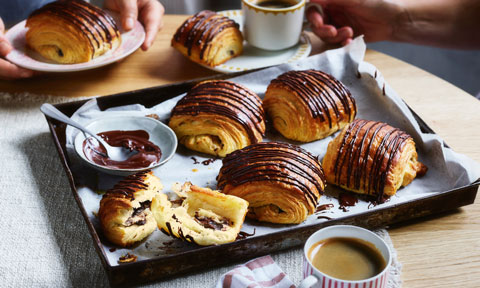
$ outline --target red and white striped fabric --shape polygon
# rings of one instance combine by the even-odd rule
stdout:
[[[252,260],[242,265],[236,267],[222,276],[217,283],[216,288],[249,288],[254,287],[258,288],[262,287],[277,288],[295,288],[295,285],[274,261],[270,256],[264,256]]]

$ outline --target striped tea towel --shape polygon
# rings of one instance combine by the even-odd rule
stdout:
[[[281,288],[295,288],[294,284],[269,255],[254,259],[242,265],[237,266],[232,270],[224,274],[217,282],[216,288],[237,288],[258,287]]]

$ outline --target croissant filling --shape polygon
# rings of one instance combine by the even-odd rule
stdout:
[[[106,238],[113,243],[122,247],[126,247],[131,246],[149,236],[156,228],[156,224],[155,219],[151,210],[151,202],[154,196],[158,194],[163,188],[163,186],[158,178],[151,171],[147,172],[140,172],[136,174],[128,176],[105,193],[101,200],[98,215],[102,229]]]
[[[235,196],[229,196],[207,188],[203,188],[192,185],[189,183],[185,183],[180,191],[175,191],[183,200],[180,206],[175,207],[165,194],[160,194],[153,199],[152,206],[153,214],[157,222],[158,228],[166,234],[183,240],[189,242],[204,246],[234,242],[242,226],[248,207],[248,202]]]

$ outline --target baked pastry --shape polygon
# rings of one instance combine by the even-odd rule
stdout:
[[[419,161],[413,138],[405,132],[381,122],[357,119],[348,126],[344,128],[338,136],[329,143],[323,162],[327,182],[357,193],[376,196],[378,202],[382,203],[389,197],[395,194],[398,189],[411,183],[415,177],[420,176],[426,173],[427,167]]]
[[[274,128],[282,134],[285,138],[303,142],[308,142],[324,138],[332,134],[345,126],[355,118],[356,112],[356,106],[355,101],[348,89],[339,81],[332,76],[323,72],[316,70],[307,70],[303,71],[290,71],[280,75],[269,84],[263,102],[265,111],[272,120]]]
[[[208,188],[203,188],[185,183],[177,193],[183,200],[181,206],[174,207],[165,194],[158,195],[153,199],[152,206],[153,213],[157,222],[158,228],[166,234],[183,240],[189,242],[204,246],[234,242],[242,226],[248,207],[248,202],[238,197],[226,195]]]
[[[224,158],[222,167],[217,178],[217,187],[224,193],[241,197],[249,202],[249,210],[248,217],[262,221],[287,224],[300,223],[305,220],[307,216],[314,213],[319,199],[325,188],[325,180],[322,168],[318,159],[302,148],[290,144],[273,142],[263,142],[251,145],[228,155]]]
[[[223,157],[229,153],[253,143],[261,141],[265,131],[264,113],[261,100],[255,93],[240,85],[229,81],[217,80],[201,82],[191,89],[186,96],[179,101],[172,111],[169,125],[175,132],[180,143],[192,150]]]
[[[161,181],[150,171],[146,172],[141,172],[128,176],[123,180],[118,183],[104,194],[100,203],[100,207],[98,214],[102,229],[106,238],[114,244],[124,247],[130,246],[142,240],[151,234],[156,229],[156,222],[150,209],[151,201],[163,188]]]
[[[35,11],[28,18],[26,24],[28,30],[26,34],[26,42],[29,47],[47,59],[64,64],[69,64],[87,62],[101,55],[110,50],[115,49],[120,45],[121,41],[120,33],[113,18],[101,9],[84,1],[76,0],[71,1],[58,1],[50,3]]]
[[[188,18],[177,30],[171,41],[172,46],[194,62],[213,67],[223,63],[241,54],[243,50],[243,37],[239,29],[239,25],[233,20],[218,14],[212,11],[204,10]]]

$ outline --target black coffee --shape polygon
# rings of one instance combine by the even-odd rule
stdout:
[[[298,1],[294,0],[258,0],[256,3],[256,5],[267,8],[271,8],[278,9],[287,8],[295,5],[298,4]]]

